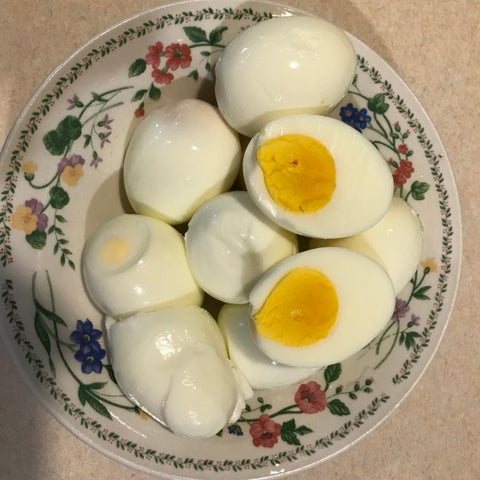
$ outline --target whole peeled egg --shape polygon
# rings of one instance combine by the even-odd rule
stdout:
[[[301,252],[280,262],[263,276],[250,292],[251,316],[257,345],[264,354],[274,361],[297,367],[321,367],[342,361],[359,351],[379,334],[391,317],[395,304],[394,288],[389,276],[379,264],[363,254],[337,247],[324,247]]]
[[[259,209],[277,223],[286,229],[308,237],[323,238],[336,238],[352,235],[369,228],[381,219],[389,207],[393,194],[393,179],[387,163],[373,144],[353,128],[339,120],[328,117],[315,115],[291,115],[272,121],[251,139],[244,154],[243,173],[247,189]]]
[[[84,282],[90,297],[100,310],[111,317],[123,317],[140,310],[151,310],[161,306],[184,304],[200,305],[203,300],[203,293],[191,273],[186,256],[184,237],[171,226],[160,220],[136,214],[121,214],[102,225],[88,238],[84,247],[82,259],[82,270]]]
[[[417,214],[405,200],[399,197],[394,197],[386,213],[379,222],[365,231],[349,237],[325,240],[321,239],[310,239],[309,248],[332,246],[341,247],[353,250],[368,256],[379,263],[391,277],[396,294],[400,293],[413,276],[419,264],[423,246],[423,226]]]
[[[216,78],[215,91],[218,107],[229,124],[239,132],[250,137],[260,130],[264,124],[282,116],[300,113],[327,114],[346,94],[354,75],[356,66],[356,55],[351,41],[341,29],[318,17],[301,16],[275,17],[259,23],[238,34],[227,46],[218,59],[215,69]]]
[[[126,152],[123,168],[125,191],[134,210],[138,213],[158,218],[172,225],[180,224],[189,220],[196,209],[207,200],[231,187],[239,171],[241,159],[241,148],[238,135],[224,120],[215,106],[198,99],[189,98],[166,103],[149,113],[136,127]]]

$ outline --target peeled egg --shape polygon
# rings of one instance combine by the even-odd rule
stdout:
[[[255,342],[250,320],[250,308],[248,304],[240,305],[225,304],[221,309],[218,316],[218,322],[221,330],[226,340],[230,359],[243,374],[247,381],[253,389],[272,389],[287,386],[301,381],[316,372],[317,368],[290,367],[271,360],[260,350]]]
[[[389,207],[393,193],[393,181],[389,167],[377,149],[355,129],[336,119],[313,115],[293,115],[272,121],[251,139],[244,156],[243,171],[248,192],[260,210],[284,228],[305,236],[319,238],[333,238],[353,235],[369,228],[381,219]]]
[[[179,101],[165,104],[148,114],[136,128],[126,152],[123,171],[126,194],[134,210],[138,213],[158,218],[172,225],[183,223],[189,220],[196,209],[207,200],[231,187],[240,168],[241,150],[238,134],[228,126],[216,108],[208,103],[197,99],[184,99]]]
[[[116,322],[109,319],[106,325],[112,366],[119,386],[134,403],[175,433],[187,437],[203,438],[213,436],[229,422],[236,420],[245,404],[245,387],[238,382],[237,375],[227,357],[224,340],[215,321],[207,311],[197,306],[177,306],[164,308],[151,312],[142,312]]]
[[[383,218],[371,228],[354,236],[328,240],[310,239],[310,248],[325,246],[336,246],[353,250],[368,256],[382,265],[392,279],[396,295],[402,291],[414,274],[419,264],[423,246],[423,227],[417,214],[407,202],[401,198],[394,197],[389,208]]]
[[[215,68],[216,79],[215,91],[218,107],[229,124],[239,132],[250,137],[259,131],[266,123],[283,116],[301,113],[316,114],[326,114],[341,100],[350,86],[356,67],[356,56],[352,43],[343,31],[321,18],[310,16],[290,16],[273,18],[255,25],[237,35],[221,53]]]
[[[244,191],[233,191],[219,195],[202,205],[189,222],[185,236],[187,256],[191,270],[196,280],[203,289],[214,298],[229,303],[247,303],[250,290],[259,277],[269,268],[282,259],[297,252],[297,237],[281,228],[261,213],[253,203],[248,193]]]
[[[263,276],[250,292],[251,315],[257,345],[271,360],[292,366],[317,368],[345,360],[369,343],[384,328],[394,311],[395,297],[393,285],[387,273],[378,263],[359,253],[338,247],[327,247],[303,251],[280,262]]]
[[[130,214],[123,214],[112,219],[101,226],[88,238],[84,248],[82,260],[83,277],[88,292],[94,303],[106,314],[114,317],[125,316],[139,310],[150,310],[161,306],[181,304],[200,305],[203,300],[203,292],[193,277],[187,262],[184,239],[173,227],[160,220],[140,215]]]

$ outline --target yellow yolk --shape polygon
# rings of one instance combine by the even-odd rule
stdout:
[[[289,134],[274,138],[264,143],[257,151],[257,159],[262,169],[267,190],[274,201],[279,205],[289,211],[297,213],[313,213],[325,206],[330,201],[336,186],[336,173],[334,159],[327,147],[314,138],[305,135]]]
[[[337,318],[339,304],[337,295],[334,287],[330,280],[320,271],[305,267],[293,270],[284,276],[273,289],[260,310],[253,318],[258,332],[263,337],[287,346],[305,346],[315,343],[328,335]]]
[[[100,259],[104,264],[109,265],[114,265],[123,261],[128,254],[130,250],[130,243],[122,238],[116,237],[112,237],[105,242],[102,246],[100,252]]]

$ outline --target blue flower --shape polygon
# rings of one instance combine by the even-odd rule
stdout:
[[[228,426],[228,433],[236,436],[243,436],[243,432],[239,425],[235,424],[232,424]]]
[[[85,345],[76,352],[74,356],[77,361],[81,362],[81,369],[84,374],[88,374],[93,371],[96,373],[101,373],[103,365],[101,360],[105,357],[106,353],[104,349],[102,349],[97,341],[92,341],[89,345]]]
[[[357,131],[362,132],[367,126],[371,119],[366,108],[359,109],[354,107],[352,103],[348,103],[348,104],[340,108],[340,116],[342,121],[356,129]]]
[[[98,339],[102,336],[102,332],[99,330],[94,328],[92,322],[88,319],[85,321],[77,320],[76,330],[71,333],[70,338],[76,344],[80,345],[80,349],[90,346],[94,343],[98,345]]]

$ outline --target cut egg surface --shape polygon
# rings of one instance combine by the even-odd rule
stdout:
[[[118,322],[108,317],[106,324],[111,360],[118,384],[124,393],[137,405],[176,434],[193,438],[206,438],[214,435],[230,421],[235,421],[245,405],[244,386],[239,383],[238,377],[227,356],[224,340],[214,319],[207,311],[197,306],[176,306],[164,308],[151,312],[141,312]]]
[[[260,210],[285,229],[308,237],[321,238],[333,238],[350,236],[370,228],[381,219],[389,207],[393,193],[393,180],[388,166],[380,153],[369,141],[353,128],[336,119],[314,115],[293,115],[272,121],[251,139],[244,154],[243,173],[247,189],[253,200]]]
[[[157,219],[135,214],[122,214],[101,225],[88,239],[84,247],[82,259],[82,269],[84,282],[91,299],[102,312],[113,317],[122,317],[141,310],[150,310],[162,306],[181,304],[201,305],[204,295],[193,276],[187,261],[184,238],[171,226]]]
[[[126,194],[134,210],[138,213],[162,219],[167,223],[175,225],[188,221],[201,204],[218,194],[229,190],[239,172],[241,160],[241,150],[238,134],[230,128],[220,114],[217,108],[204,101],[196,99],[186,99],[164,104],[150,113],[139,123],[134,132],[125,156],[123,169]]]
[[[309,243],[310,248],[330,246],[335,246],[350,249],[368,256],[379,263],[387,272],[392,280],[396,294],[400,293],[407,285],[417,269],[421,257],[423,246],[423,226],[417,214],[407,202],[399,197],[394,197],[384,217],[372,227],[365,231],[350,237],[326,240],[318,239],[311,239]]]
[[[255,25],[237,35],[221,53],[215,68],[216,79],[215,92],[217,103],[221,112],[231,126],[244,135],[251,137],[259,131],[266,123],[283,116],[302,113],[315,114],[327,114],[343,98],[351,83],[356,67],[356,56],[352,43],[342,30],[320,18],[311,16],[290,16],[273,18]]]
[[[185,237],[187,256],[191,270],[197,282],[209,295],[223,302],[239,304],[248,302],[248,296],[252,287],[264,272],[281,260],[297,252],[298,248],[296,235],[283,229],[264,215],[255,205],[246,191],[232,191],[217,196],[202,205],[189,222]]]
[[[240,305],[225,304],[221,309],[218,316],[218,322],[221,330],[226,340],[230,359],[241,372],[249,384],[253,389],[271,389],[285,387],[302,381],[316,372],[317,368],[287,366],[274,361],[267,357],[258,347],[255,341],[250,319],[250,308],[248,304]]]
[[[261,351],[272,360],[289,366],[318,368],[344,360],[359,351],[380,333],[394,312],[395,296],[392,280],[380,265],[365,255],[346,249],[335,247],[325,247],[305,251],[294,255],[280,262],[263,276],[251,291],[250,298],[251,309],[250,314],[256,342]]]

